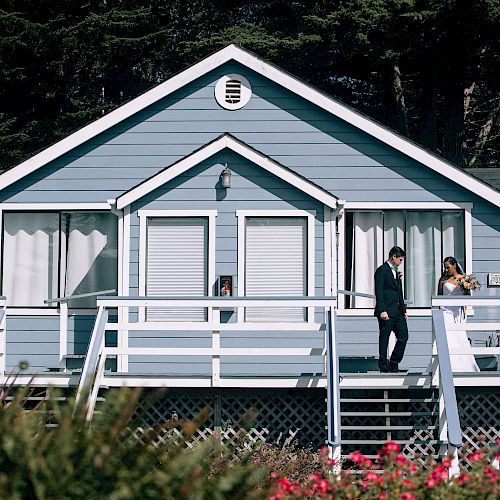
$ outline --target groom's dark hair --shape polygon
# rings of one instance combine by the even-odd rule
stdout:
[[[401,248],[397,246],[393,246],[389,252],[389,258],[393,257],[393,256],[397,258],[404,257],[406,256],[405,251]]]

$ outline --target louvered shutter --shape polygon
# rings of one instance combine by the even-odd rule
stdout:
[[[246,221],[245,280],[245,295],[250,296],[301,296],[306,295],[307,271],[307,223],[305,218],[279,217],[248,217]],[[246,308],[246,320],[254,322],[305,322],[305,309],[294,307],[280,308]]]
[[[151,296],[207,296],[208,219],[204,218],[155,218],[148,219],[147,234],[147,250],[146,295]],[[147,319],[155,321],[205,321],[207,317],[206,308],[147,308]]]

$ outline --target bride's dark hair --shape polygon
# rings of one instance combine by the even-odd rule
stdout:
[[[463,275],[464,273],[463,269],[460,264],[455,257],[451,256],[449,256],[444,259],[443,264],[450,263],[448,264],[455,265],[458,273]]]

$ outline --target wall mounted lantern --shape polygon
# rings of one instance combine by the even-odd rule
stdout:
[[[221,174],[221,177],[222,187],[227,189],[231,187],[231,171],[227,166],[225,163],[225,167]]]

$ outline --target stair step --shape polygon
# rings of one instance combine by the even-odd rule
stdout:
[[[443,441],[437,440],[402,440],[392,439],[390,440],[399,444],[409,444],[434,445],[447,444]],[[385,444],[388,440],[346,440],[342,439],[342,445],[352,444],[361,445],[381,445]]]
[[[406,416],[410,417],[423,416],[438,416],[440,412],[379,412],[346,412],[340,411],[341,417],[348,416],[385,416],[389,417]]]
[[[369,426],[363,425],[361,429],[359,425],[350,426],[348,425],[341,425],[341,430],[354,430],[362,432],[364,431],[379,430],[395,431],[404,430],[436,430],[439,426],[432,425],[428,426],[416,425],[397,425],[375,426]]]
[[[341,398],[339,403],[402,403],[437,403],[439,399],[433,398],[386,398],[388,399],[380,398]]]

